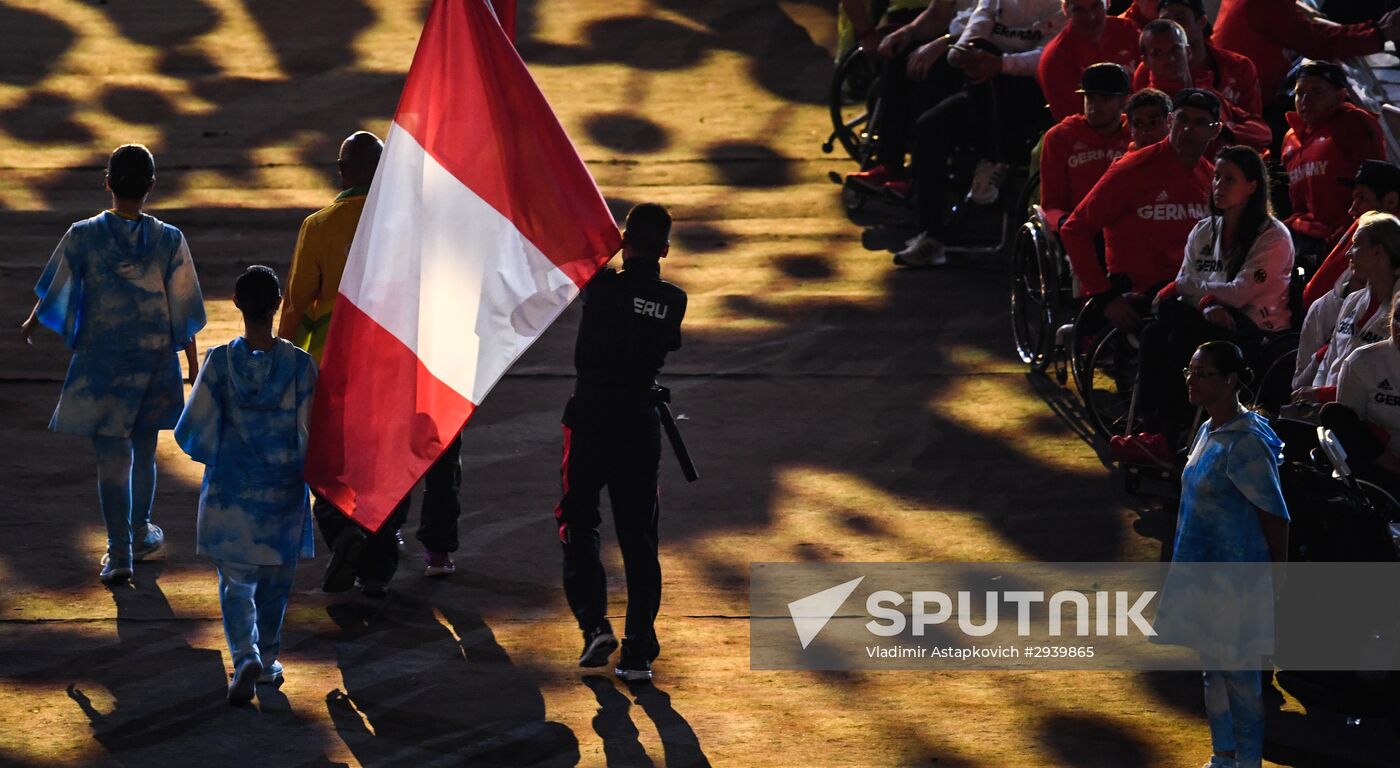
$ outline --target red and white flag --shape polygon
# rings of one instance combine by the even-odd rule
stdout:
[[[594,182],[485,0],[434,0],[349,255],[331,325],[312,413],[306,477],[313,488],[368,529],[376,531],[460,429],[507,369],[559,315],[589,279],[620,247],[620,234]]]

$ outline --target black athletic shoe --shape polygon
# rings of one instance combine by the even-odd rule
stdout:
[[[584,634],[584,648],[578,663],[580,667],[597,667],[606,665],[611,654],[618,648],[619,644],[610,627],[604,625]]]
[[[332,553],[323,578],[322,590],[327,593],[348,591],[355,584],[355,569],[366,538],[364,532],[356,526],[352,525],[342,530],[332,545]]]
[[[651,662],[637,657],[624,650],[619,662],[614,671],[617,677],[627,682],[642,682],[651,681],[653,677]]]

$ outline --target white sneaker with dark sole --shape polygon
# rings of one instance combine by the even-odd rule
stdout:
[[[944,245],[936,239],[925,233],[921,233],[906,243],[906,248],[895,253],[892,261],[898,266],[911,267],[921,267],[940,266],[947,263],[947,257]]]

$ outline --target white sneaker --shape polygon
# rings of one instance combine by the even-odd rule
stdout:
[[[1005,163],[999,163],[987,160],[980,160],[977,164],[968,194],[969,200],[978,205],[989,205],[995,203],[1000,194],[1000,190],[1009,170],[1009,165]]]
[[[944,245],[936,239],[923,232],[908,242],[906,248],[895,253],[893,260],[896,265],[910,267],[940,266],[948,263]]]
[[[280,661],[274,661],[270,665],[265,668],[262,673],[257,679],[257,684],[274,684],[284,679],[284,668]]]

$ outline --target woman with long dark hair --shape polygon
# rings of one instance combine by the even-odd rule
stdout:
[[[1162,433],[1169,448],[1174,448],[1186,427],[1186,389],[1178,373],[1198,345],[1208,340],[1231,340],[1247,351],[1257,348],[1265,335],[1290,328],[1289,287],[1294,265],[1293,246],[1286,227],[1272,215],[1267,171],[1259,153],[1247,146],[1228,146],[1217,154],[1212,187],[1212,215],[1199,221],[1189,235],[1179,275],[1154,300],[1156,320],[1144,328],[1141,341],[1138,405],[1147,433]],[[1145,436],[1134,439],[1159,448],[1150,452],[1162,461],[1174,462],[1174,455],[1164,455],[1157,439]]]

